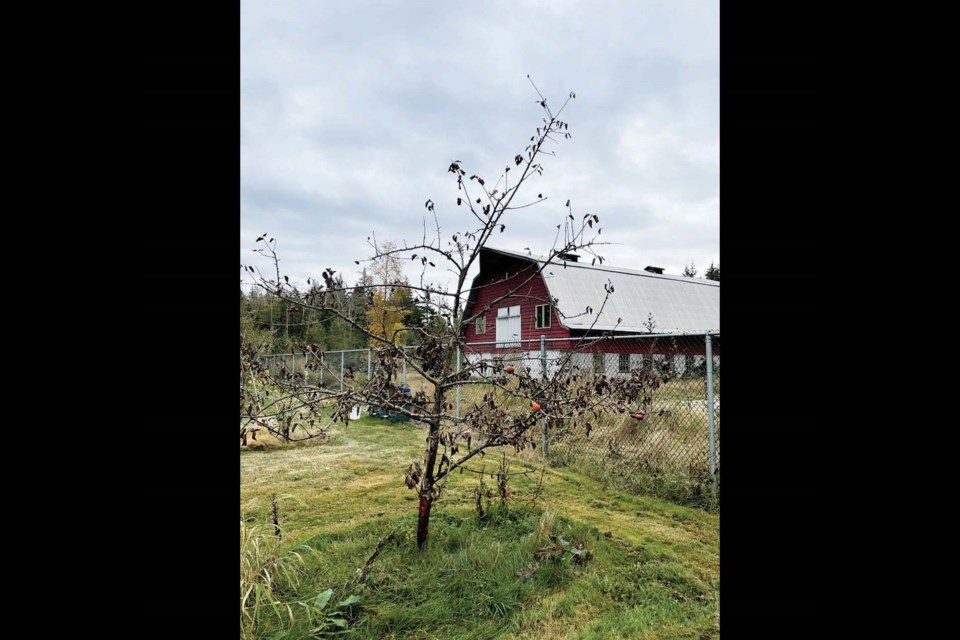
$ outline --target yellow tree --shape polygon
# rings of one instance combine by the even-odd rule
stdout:
[[[401,287],[393,287],[389,295],[389,299],[385,299],[384,292],[380,288],[374,289],[372,306],[368,312],[369,323],[368,330],[371,335],[369,342],[371,347],[380,348],[384,345],[377,338],[389,341],[396,346],[401,344],[402,329],[404,328],[404,318],[410,314],[409,303],[409,296],[407,290]]]

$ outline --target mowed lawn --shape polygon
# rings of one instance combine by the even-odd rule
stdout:
[[[332,587],[336,601],[357,594],[361,602],[351,609],[349,630],[336,635],[353,638],[441,639],[719,638],[719,519],[718,515],[608,489],[596,481],[564,469],[545,469],[539,495],[535,495],[540,471],[510,477],[507,507],[501,507],[494,477],[486,477],[485,484],[496,495],[482,502],[488,516],[480,522],[476,509],[479,474],[455,473],[433,510],[427,551],[419,552],[415,547],[416,495],[403,484],[403,473],[409,462],[422,457],[425,432],[419,427],[366,418],[339,429],[327,443],[241,449],[241,514],[255,522],[269,522],[272,494],[278,495],[284,550],[306,545],[317,552],[304,555],[307,568],[297,593],[285,594],[288,599],[309,599]],[[258,638],[308,638],[311,625],[295,615],[295,621],[270,619],[255,631]],[[384,549],[363,584],[352,588],[349,584],[379,542],[391,530],[398,533]],[[536,551],[557,547],[561,538],[572,546],[581,543],[590,556],[577,564],[569,552],[555,558]],[[495,473],[500,463],[500,452],[493,452],[470,466]],[[523,471],[530,461],[508,456],[511,472]]]

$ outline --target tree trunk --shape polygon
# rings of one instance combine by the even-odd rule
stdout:
[[[444,404],[444,391],[443,386],[438,384],[435,390],[435,410],[437,414],[430,419],[429,426],[429,432],[424,460],[423,476],[420,482],[420,499],[418,515],[417,546],[419,550],[423,551],[427,543],[430,512],[435,498],[434,491],[435,475],[434,473],[439,445],[439,434],[441,426],[441,416]]]
[[[425,548],[428,536],[429,519],[433,501],[432,492],[428,490],[427,491],[421,490],[418,519],[417,540],[418,549],[422,551]]]

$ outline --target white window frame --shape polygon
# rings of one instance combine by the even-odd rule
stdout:
[[[552,312],[550,304],[545,304],[535,306],[535,329],[544,329],[551,328],[551,324]]]

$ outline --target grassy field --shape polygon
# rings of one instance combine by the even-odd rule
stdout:
[[[480,523],[475,508],[479,475],[468,473],[454,476],[433,511],[428,549],[419,553],[414,545],[416,508],[415,494],[404,486],[401,473],[408,463],[422,455],[424,431],[410,424],[398,425],[367,418],[340,429],[327,443],[296,446],[267,443],[257,450],[241,450],[241,512],[251,525],[271,521],[271,496],[277,494],[282,532],[281,550],[288,553],[300,546],[304,563],[295,587],[276,585],[279,601],[312,600],[332,588],[331,604],[357,594],[360,602],[344,607],[347,637],[412,639],[719,638],[719,516],[658,500],[611,491],[595,481],[565,469],[545,469],[540,496],[534,494],[539,472],[511,476],[506,509],[497,497],[483,503],[489,515]],[[248,637],[286,639],[311,637],[311,624],[294,608],[294,622],[287,616],[260,615],[257,625],[247,625]],[[390,531],[396,531],[360,587],[348,586],[379,542]],[[590,557],[580,564],[570,552],[551,559],[562,542],[582,545]],[[501,457],[494,453],[473,466],[495,472]],[[513,473],[531,462],[509,457]],[[496,482],[487,477],[486,486],[495,488]]]

